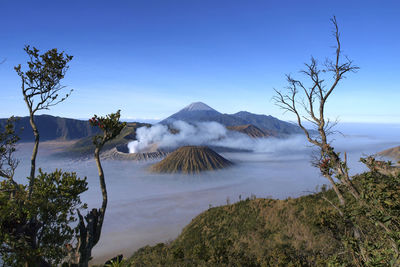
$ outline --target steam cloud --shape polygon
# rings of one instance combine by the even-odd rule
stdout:
[[[204,145],[222,147],[232,149],[237,149],[258,152],[274,152],[282,150],[304,150],[304,138],[301,136],[296,136],[289,139],[267,138],[252,138],[242,133],[227,130],[226,127],[216,122],[197,122],[192,124],[182,121],[175,121],[172,125],[173,129],[177,130],[177,133],[171,133],[167,126],[159,124],[153,126],[149,128],[145,127],[138,128],[136,134],[137,140],[130,142],[128,146],[130,153],[136,153],[145,151],[155,145],[159,148],[166,148],[171,149],[186,145]]]

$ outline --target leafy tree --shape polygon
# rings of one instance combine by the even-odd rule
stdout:
[[[327,59],[322,67],[314,57],[301,72],[308,79],[308,83],[295,79],[291,76],[287,75],[288,88],[286,93],[276,90],[275,103],[284,110],[295,114],[299,126],[303,131],[308,141],[318,149],[318,154],[313,163],[330,183],[338,198],[338,204],[332,202],[327,199],[340,215],[335,223],[344,226],[337,228],[343,230],[340,234],[346,247],[353,258],[352,264],[360,266],[373,265],[378,262],[399,265],[400,231],[400,215],[397,208],[400,203],[394,196],[398,195],[390,188],[398,188],[399,182],[399,176],[395,173],[377,174],[375,170],[376,162],[369,159],[374,175],[385,175],[385,179],[373,179],[369,176],[364,176],[360,179],[352,179],[349,174],[349,170],[346,153],[342,154],[334,149],[328,137],[336,123],[332,123],[325,115],[325,106],[330,96],[347,74],[354,72],[360,69],[347,57],[343,57],[341,48],[340,35],[336,18],[332,17],[331,21],[334,27],[334,35],[336,42],[336,51],[334,60]],[[310,132],[304,125],[304,120],[311,122],[315,128],[317,135]],[[375,191],[371,189],[376,187],[381,190]],[[379,240],[372,240],[379,236]]]
[[[58,100],[58,91],[62,89],[59,83],[63,77],[67,68],[67,62],[73,58],[60,53],[53,49],[39,56],[39,50],[26,46],[25,50],[31,59],[28,63],[29,71],[23,72],[20,65],[15,68],[22,81],[22,92],[30,114],[30,120],[35,137],[35,142],[31,162],[31,170],[27,185],[17,183],[14,178],[18,162],[13,156],[18,138],[14,128],[13,118],[9,119],[4,129],[0,129],[0,178],[4,179],[0,182],[0,252],[2,260],[9,266],[53,266],[59,264],[65,257],[67,252],[65,248],[71,241],[75,232],[73,222],[77,221],[76,210],[86,207],[80,201],[80,194],[87,190],[86,178],[82,179],[78,178],[74,172],[69,173],[58,170],[48,174],[39,170],[39,175],[35,176],[36,166],[35,162],[39,144],[39,132],[34,121],[34,115],[36,111],[48,108],[64,100],[65,97]]]
[[[56,48],[50,50],[40,55],[38,48],[27,46],[25,46],[24,51],[29,55],[29,61],[27,62],[28,70],[23,71],[20,64],[14,68],[17,73],[21,78],[21,87],[24,100],[28,108],[30,119],[30,123],[34,133],[35,141],[31,159],[31,165],[29,185],[29,197],[32,193],[35,179],[36,162],[36,158],[38,150],[40,137],[34,116],[37,111],[43,110],[47,110],[51,107],[54,106],[63,101],[69,96],[71,92],[60,98],[59,95],[60,91],[65,87],[60,84],[60,82],[64,77],[69,67],[68,64],[72,59],[73,57],[64,53],[64,52],[59,53]]]
[[[14,129],[14,123],[16,119],[12,117],[8,119],[6,124],[4,128],[4,131],[0,132],[0,177],[7,179],[12,183],[15,184],[14,177],[15,171],[18,165],[19,161],[12,156],[16,149],[15,146],[19,139]]]
[[[18,162],[13,156],[15,145],[18,140],[11,120],[9,120],[3,132],[0,133],[0,176],[5,179],[0,183],[0,238],[1,242],[0,251],[3,261],[9,265],[20,266],[24,264],[30,266],[57,264],[66,256],[64,248],[73,237],[74,229],[70,224],[76,221],[76,209],[83,208],[79,195],[87,189],[86,178],[82,179],[77,178],[76,173],[69,173],[58,170],[48,174],[39,170],[39,174],[35,179],[34,188],[31,198],[26,185],[17,183],[14,179],[15,170]]]
[[[120,122],[120,109],[116,113],[112,113],[104,117],[98,117],[96,114],[92,119],[88,120],[93,127],[99,127],[103,134],[94,136],[93,141],[95,147],[94,157],[97,165],[101,190],[102,192],[102,206],[98,209],[92,209],[84,218],[78,211],[79,219],[77,239],[76,247],[70,247],[70,262],[72,266],[86,267],[91,259],[92,258],[91,253],[93,248],[98,242],[100,238],[108,201],[108,197],[107,192],[104,173],[100,159],[100,152],[105,144],[116,137],[127,124]]]

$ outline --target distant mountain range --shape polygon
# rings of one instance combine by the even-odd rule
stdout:
[[[245,111],[243,111],[233,114],[225,114],[221,113],[201,102],[195,102],[160,122],[161,124],[168,125],[175,121],[180,120],[188,122],[194,122],[215,121],[225,126],[229,129],[241,132],[253,137],[279,136],[300,133],[300,128],[295,125],[278,119],[271,116],[253,114]],[[40,133],[40,141],[57,140],[70,140],[86,138],[100,132],[95,128],[91,127],[88,121],[82,120],[58,117],[47,115],[37,115],[35,121]],[[16,130],[22,142],[29,142],[34,141],[32,130],[29,121],[29,117],[18,117],[16,124]],[[0,130],[5,126],[7,119],[0,119]]]
[[[265,135],[284,135],[301,133],[301,129],[296,125],[283,121],[271,116],[254,114],[249,112],[243,111],[233,114],[225,114],[221,113],[201,102],[195,102],[184,108],[176,113],[161,121],[160,123],[166,125],[172,124],[174,121],[181,120],[187,122],[193,122],[198,121],[202,122],[207,121],[214,121],[228,127],[233,127],[240,126],[244,127],[254,126],[265,133]]]
[[[35,121],[37,125],[40,135],[40,141],[57,140],[69,140],[78,139],[93,135],[99,132],[95,128],[91,127],[88,121],[73,119],[58,117],[47,115],[39,115],[35,117]],[[15,128],[22,142],[29,142],[34,141],[34,138],[31,126],[29,121],[29,117],[19,117],[15,124]],[[0,129],[3,129],[8,119],[0,119]]]

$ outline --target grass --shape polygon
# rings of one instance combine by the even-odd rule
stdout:
[[[193,219],[191,223],[185,227],[177,239],[168,244],[162,243],[152,246],[147,246],[140,249],[124,262],[124,266],[312,266],[323,265],[341,249],[341,245],[324,226],[323,214],[332,212],[332,208],[322,197],[321,193],[293,199],[282,200],[266,199],[248,199],[229,205],[209,209]],[[324,194],[334,199],[333,193],[329,191]]]

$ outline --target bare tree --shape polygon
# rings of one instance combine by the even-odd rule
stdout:
[[[359,69],[351,60],[346,57],[342,62],[342,53],[338,26],[335,16],[332,20],[334,27],[334,34],[336,41],[336,55],[335,60],[331,60],[327,59],[321,69],[316,59],[311,58],[311,63],[305,64],[306,69],[301,71],[311,82],[310,86],[305,85],[302,81],[294,79],[288,74],[287,79],[288,85],[287,89],[288,93],[283,93],[275,89],[277,95],[274,97],[276,104],[286,111],[293,112],[296,116],[298,125],[304,132],[309,142],[319,148],[320,153],[320,157],[318,165],[323,176],[329,180],[339,199],[342,206],[346,203],[342,193],[336,185],[336,180],[347,186],[351,193],[357,198],[359,194],[353,185],[348,174],[347,162],[346,155],[343,161],[330,144],[327,138],[334,124],[329,120],[325,118],[325,106],[329,97],[343,78],[346,73],[354,72]],[[315,127],[318,133],[316,137],[304,126],[304,120],[311,122]],[[333,79],[331,84],[327,85],[325,75],[330,74]],[[305,97],[299,100],[298,94],[303,93]]]
[[[346,152],[343,157],[332,147],[328,137],[335,123],[326,118],[325,111],[326,104],[329,98],[340,83],[344,79],[346,74],[356,72],[359,68],[347,57],[342,54],[339,29],[336,18],[334,16],[331,20],[334,27],[333,33],[336,43],[334,60],[326,59],[325,63],[321,65],[312,57],[311,62],[305,64],[305,69],[299,72],[308,79],[308,84],[294,78],[290,75],[286,76],[288,84],[285,93],[277,90],[274,99],[277,105],[284,110],[295,114],[298,126],[302,129],[309,143],[318,148],[318,158],[312,163],[319,168],[322,175],[329,181],[339,200],[339,207],[329,201],[342,216],[346,201],[345,194],[349,193],[357,203],[366,207],[372,207],[362,199],[359,191],[350,178]],[[399,258],[399,252],[397,242],[393,238],[393,232],[382,221],[374,219],[374,223],[383,229],[391,243],[397,259]],[[368,256],[361,241],[363,233],[352,221],[345,221],[353,225],[353,233],[358,242],[363,262],[368,262]],[[315,134],[306,128],[304,122],[306,121],[312,123],[317,133]]]
[[[31,126],[33,130],[35,141],[31,159],[31,167],[29,179],[29,196],[32,196],[36,166],[36,158],[38,150],[40,137],[34,116],[37,111],[43,110],[47,110],[51,107],[54,106],[63,101],[70,95],[71,91],[63,97],[58,96],[60,92],[65,86],[60,85],[60,82],[64,77],[68,68],[68,63],[73,57],[62,52],[60,54],[56,49],[52,49],[40,55],[37,48],[26,45],[24,51],[29,55],[28,70],[23,72],[20,64],[14,68],[21,79],[21,87],[23,96],[29,112]]]

